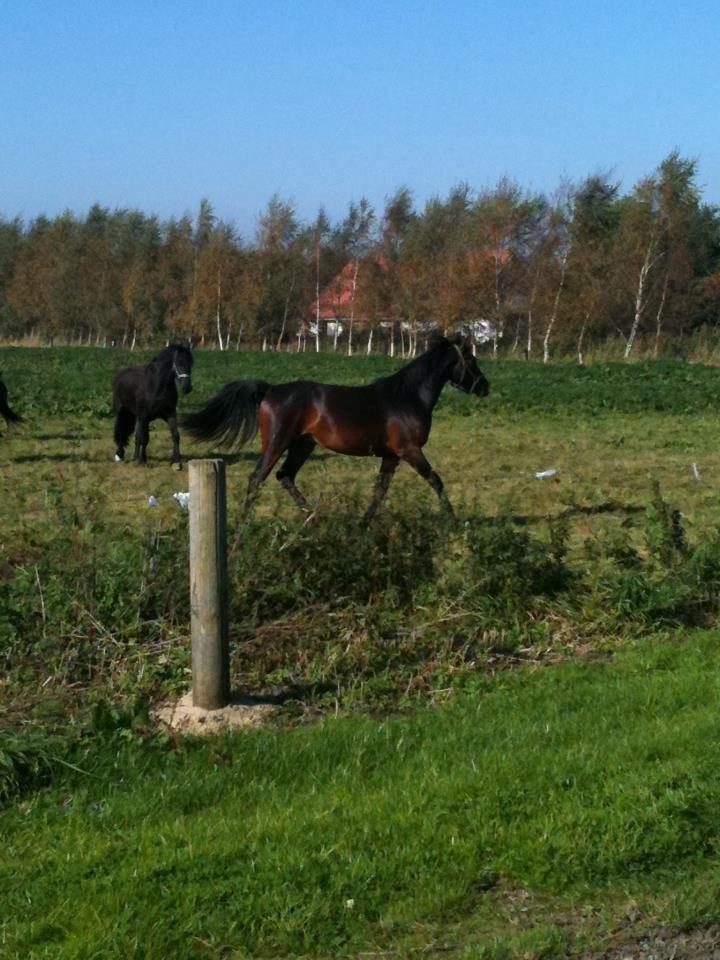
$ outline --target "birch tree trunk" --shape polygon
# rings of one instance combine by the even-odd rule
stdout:
[[[221,278],[220,267],[218,267],[217,277],[216,298],[216,323],[218,343],[220,351],[222,352],[224,348],[222,331],[221,326]]]
[[[367,346],[367,354],[368,356],[372,353],[373,333],[374,329],[373,326],[370,326],[368,337]]]
[[[587,324],[591,314],[591,310],[588,310],[583,320],[579,334],[577,347],[578,361],[579,365],[584,365],[583,345]]]
[[[655,248],[657,240],[656,234],[654,231],[650,238],[643,263],[640,269],[635,299],[635,306],[634,317],[629,336],[626,341],[624,353],[624,359],[628,360],[634,344],[646,305],[646,293],[648,276],[657,258],[655,254]]]
[[[318,241],[316,248],[316,320],[315,343],[315,349],[318,354],[320,351],[320,242]]]
[[[280,351],[285,333],[290,301],[294,287],[295,281],[295,277],[293,276],[285,303],[282,324],[276,347],[277,350]]]
[[[351,303],[347,353],[348,357],[352,355],[354,318],[355,302],[356,289],[359,266],[359,260],[356,258],[353,275],[351,290]]]
[[[528,310],[527,329],[526,354],[526,360],[530,360],[532,351],[533,333],[533,319],[532,304]]]
[[[531,357],[533,344],[533,335],[534,331],[533,324],[534,319],[533,315],[534,301],[536,294],[539,277],[539,269],[535,277],[531,291],[528,308],[527,327],[526,359],[530,361]]]
[[[549,361],[549,345],[551,333],[556,321],[560,298],[564,286],[568,255],[567,251],[563,256],[561,262],[561,274],[554,300],[552,313],[546,329],[543,344],[543,363],[547,364]]]
[[[662,319],[668,286],[669,272],[666,271],[664,279],[661,297],[656,317],[656,330],[653,357],[657,359],[659,352],[659,348],[662,326]]]
[[[498,251],[496,249],[494,253],[494,293],[496,314],[493,335],[493,357],[497,359],[498,345],[499,338],[502,334],[501,308],[500,285],[500,271]]]

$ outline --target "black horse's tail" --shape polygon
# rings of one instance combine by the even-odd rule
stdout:
[[[241,446],[253,437],[257,431],[259,406],[271,384],[262,380],[246,380],[229,383],[202,408],[196,412],[184,415],[181,419],[181,425],[196,441],[211,441],[225,447]]]
[[[0,378],[0,413],[8,424],[22,422],[22,418],[11,409],[7,401],[7,390],[5,385]]]

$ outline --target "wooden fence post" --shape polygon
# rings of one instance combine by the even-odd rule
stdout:
[[[229,700],[228,596],[227,577],[225,463],[221,460],[194,460],[189,462],[189,518],[192,669],[192,689],[193,705],[210,710],[225,706]]]

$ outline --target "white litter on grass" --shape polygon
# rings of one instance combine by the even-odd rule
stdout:
[[[151,506],[158,506],[158,501],[156,497],[152,495],[151,494],[148,498],[148,504]]]
[[[701,480],[700,472],[696,463],[692,463],[691,467],[693,475],[697,482]]]
[[[558,472],[558,469],[553,468],[542,471],[535,472],[534,476],[539,479],[548,478],[555,476]]]
[[[173,499],[175,499],[182,509],[188,510],[189,506],[189,492],[177,492],[173,494]]]

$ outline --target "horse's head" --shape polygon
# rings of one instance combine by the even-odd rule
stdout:
[[[188,394],[192,391],[191,376],[193,361],[193,357],[189,343],[177,342],[171,343],[173,372],[178,385],[183,394]]]
[[[472,350],[472,343],[468,338],[461,336],[456,336],[449,341],[456,353],[455,360],[450,374],[449,381],[451,385],[467,393],[482,397],[487,396],[489,392],[489,383],[480,369]]]

